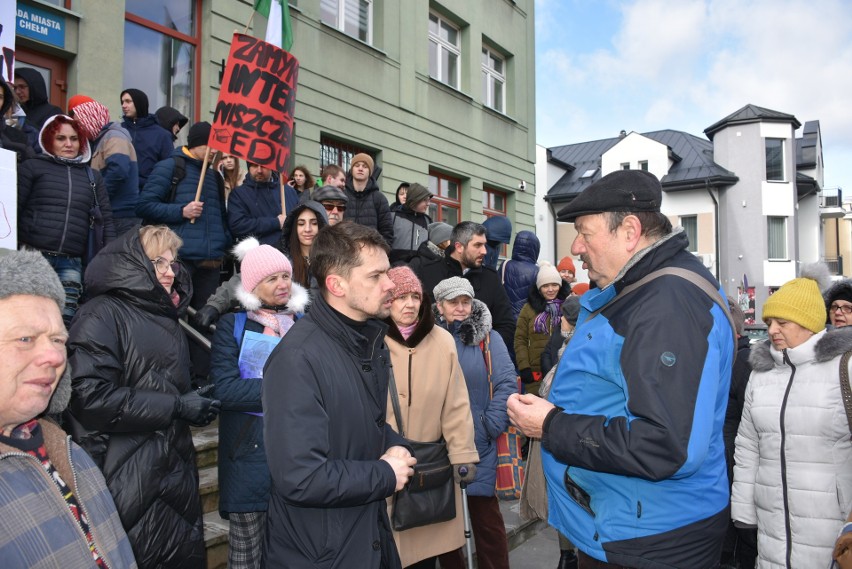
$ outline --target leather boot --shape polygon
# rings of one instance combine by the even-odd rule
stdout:
[[[578,569],[579,563],[578,556],[574,550],[560,550],[561,552],[559,561],[556,569]]]

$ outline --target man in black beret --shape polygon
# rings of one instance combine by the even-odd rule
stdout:
[[[729,517],[727,477],[722,434],[734,352],[734,336],[719,283],[687,248],[689,242],[682,228],[674,229],[660,210],[663,188],[656,177],[642,170],[615,171],[595,182],[558,213],[558,220],[574,222],[577,234],[571,248],[572,255],[581,259],[596,287],[582,296],[577,328],[562,357],[547,400],[528,394],[509,397],[509,417],[525,434],[542,440],[542,460],[547,482],[551,523],[579,548],[580,567],[717,567]],[[659,271],[682,270],[683,275]]]

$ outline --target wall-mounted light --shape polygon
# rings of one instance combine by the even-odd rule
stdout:
[[[526,184],[524,180],[521,180],[518,187],[519,191],[525,191],[526,187]]]

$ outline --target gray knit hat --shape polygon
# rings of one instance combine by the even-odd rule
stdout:
[[[433,244],[437,245],[451,239],[453,228],[451,225],[443,222],[434,222],[428,225],[428,238]]]
[[[580,297],[576,296],[567,296],[564,300],[561,306],[561,313],[571,325],[576,325],[580,309]]]
[[[17,295],[38,296],[47,298],[56,302],[60,311],[65,307],[65,292],[57,275],[50,265],[39,252],[26,250],[18,251],[11,251],[3,250],[0,256],[0,300]],[[54,414],[62,412],[67,406],[71,394],[70,375],[70,366],[66,365],[65,371],[60,379],[48,406],[47,413]]]
[[[433,290],[433,295],[436,302],[455,299],[456,297],[464,295],[474,298],[474,291],[470,282],[464,278],[458,277],[452,277],[443,280],[436,285]]]

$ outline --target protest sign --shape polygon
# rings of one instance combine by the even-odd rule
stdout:
[[[295,105],[298,62],[295,57],[280,48],[251,36],[234,33],[230,52],[213,118],[209,147],[280,172],[286,169],[289,157]]]

